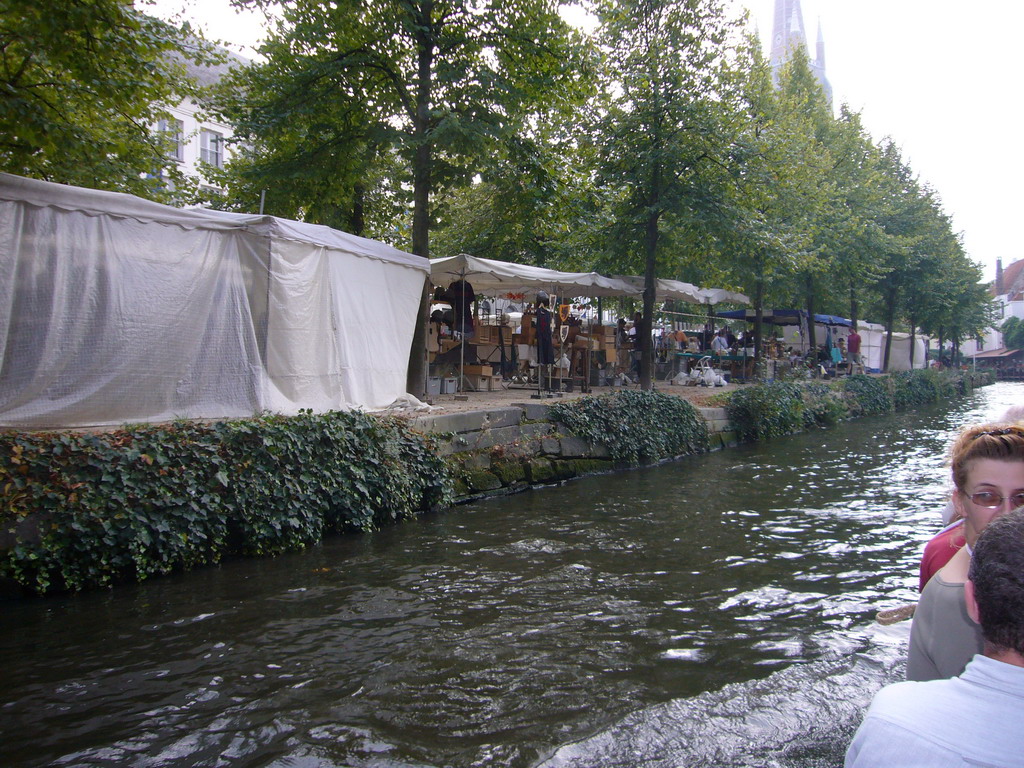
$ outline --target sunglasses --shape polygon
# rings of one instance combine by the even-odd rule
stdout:
[[[969,497],[976,506],[991,509],[1001,508],[1006,499],[1011,500],[1011,506],[1015,509],[1020,506],[1024,506],[1024,492],[1019,492],[1006,497],[990,491],[982,491],[970,495]]]

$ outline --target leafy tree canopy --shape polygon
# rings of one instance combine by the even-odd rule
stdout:
[[[259,51],[267,60],[235,79],[221,109],[248,148],[236,169],[241,192],[251,200],[258,188],[268,188],[268,210],[322,223],[392,221],[411,207],[413,250],[426,255],[430,197],[439,190],[467,183],[502,139],[519,131],[538,103],[558,97],[586,72],[575,49],[579,39],[558,16],[556,3],[546,0],[385,0],[381,2],[292,0],[281,5],[281,23]],[[378,218],[354,215],[370,194],[388,215]],[[393,240],[394,231],[368,231]]]
[[[1003,334],[1004,342],[1004,346],[1008,349],[1024,349],[1024,322],[1019,318],[1015,317],[1011,317],[1004,322],[1001,329]]]
[[[192,92],[185,76],[184,60],[201,60],[208,55],[187,27],[178,28],[140,12],[128,0],[66,0],[54,3],[31,0],[0,0],[0,169],[12,173],[59,182],[160,198],[166,194],[166,184],[155,176],[165,164],[166,138],[153,132],[157,120],[165,116],[164,108]]]

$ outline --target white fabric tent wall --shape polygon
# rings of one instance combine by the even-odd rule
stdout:
[[[428,261],[379,243],[325,228],[266,217],[175,209],[130,196],[64,186],[0,174],[0,425],[27,428],[113,425],[134,421],[248,416],[265,409],[292,414],[300,408],[382,408],[404,394],[409,352]]]
[[[890,353],[890,371],[906,371],[911,369],[910,355],[911,339],[909,333],[895,332],[893,338]],[[927,367],[926,354],[924,339],[919,335],[915,335],[914,340],[913,369],[918,369]]]
[[[862,354],[866,369],[881,370],[884,356],[885,332],[884,326],[874,323],[860,322],[858,331],[862,337]]]

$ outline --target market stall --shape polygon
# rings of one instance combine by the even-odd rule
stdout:
[[[740,293],[718,288],[700,288],[692,284],[675,280],[657,279],[655,283],[655,302],[678,301],[702,306],[701,314],[687,315],[688,319],[711,326],[710,320],[713,316],[713,307],[719,303],[742,304],[749,304],[749,298]],[[692,364],[701,359],[706,355],[695,354],[693,349],[669,349],[670,345],[665,344],[665,355],[671,354],[671,363],[666,374],[666,378],[675,376],[680,370],[687,372]],[[643,291],[646,279],[639,276],[615,276],[619,279]],[[739,365],[738,370],[744,379],[748,378],[746,365]],[[678,318],[682,317],[681,313],[670,313]]]
[[[791,309],[762,309],[762,323],[775,327],[770,344],[766,344],[763,349],[766,365],[766,376],[771,380],[794,365],[801,364],[817,365],[817,359],[810,348],[810,328],[811,320],[805,310]],[[835,315],[814,314],[815,342],[830,347],[846,335],[847,331],[840,332],[840,328],[846,329],[852,327],[852,321]],[[724,319],[742,320],[751,324],[756,321],[756,311],[752,309],[718,312],[717,317]],[[756,351],[746,347],[745,351],[752,357]]]
[[[589,355],[575,350],[589,352],[595,344],[604,342],[594,337],[591,314],[585,333],[581,319],[572,317],[570,304],[563,302],[546,308],[553,317],[545,318],[542,311],[524,315],[518,327],[513,326],[467,323],[467,308],[452,306],[454,332],[464,337],[446,351],[439,343],[438,353],[450,353],[451,349],[458,348],[460,389],[493,388],[502,377],[493,375],[493,366],[476,364],[476,357],[487,359],[489,350],[476,348],[500,342],[504,349],[504,332],[507,327],[517,356],[526,366],[537,370],[535,386],[539,394],[544,387],[541,367],[550,366],[556,371],[577,372],[574,363],[583,362],[584,369],[577,378],[589,388]],[[468,291],[475,295],[498,297],[513,295],[536,305],[538,293],[553,297],[584,297],[637,296],[639,291],[627,283],[592,272],[566,272],[460,254],[455,257],[431,260],[431,282],[443,291],[442,296],[456,301]],[[544,333],[549,329],[556,336],[550,340],[556,361],[567,365],[553,365],[546,354]],[[471,356],[474,362],[466,362],[467,344],[463,341],[475,341]],[[549,372],[552,378],[561,381],[563,374]],[[464,339],[471,327],[472,333],[469,339]],[[534,383],[529,379],[522,384]]]

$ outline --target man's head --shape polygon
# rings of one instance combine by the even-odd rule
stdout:
[[[980,624],[986,644],[986,654],[1014,652],[1024,660],[1024,507],[1020,507],[993,520],[980,535],[974,547],[965,594],[968,611],[973,619]]]

